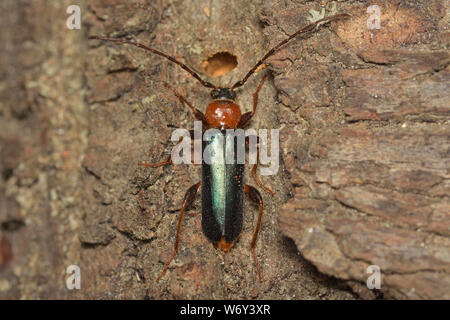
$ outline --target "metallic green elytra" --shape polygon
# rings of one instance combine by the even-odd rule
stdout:
[[[213,242],[219,242],[223,236],[227,242],[234,242],[240,234],[242,227],[243,203],[243,184],[244,164],[240,164],[236,163],[237,149],[245,147],[245,141],[228,134],[224,131],[211,135],[208,141],[203,141],[203,153],[204,157],[202,167],[202,226],[205,236]]]

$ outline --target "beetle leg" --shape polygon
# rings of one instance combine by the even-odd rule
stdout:
[[[256,171],[259,161],[259,147],[258,145],[257,154],[257,161],[253,166],[251,172],[252,176],[258,185],[262,188],[267,192],[273,194],[271,195],[275,195],[275,192],[274,192],[269,188],[265,186],[264,185],[256,173]]]
[[[259,212],[257,222],[250,246],[250,247],[254,260],[258,275],[260,282],[263,282],[259,264],[256,255],[255,251],[255,247],[261,223],[262,216],[263,210],[263,201],[261,196],[258,190],[251,186],[245,184],[244,189],[245,193],[248,195],[251,200],[259,206]]]
[[[180,216],[179,214],[177,229],[175,242],[173,251],[162,272],[158,278],[157,279],[158,282],[165,274],[170,264],[174,258],[178,250],[179,240],[180,242],[180,237],[182,222],[185,210],[186,209],[192,204],[194,200],[201,183],[202,182],[198,182],[198,183],[190,187],[187,191],[184,198],[183,204],[180,210]]]
[[[259,91],[261,90],[262,86],[268,75],[268,73],[266,73],[262,78],[256,90],[253,94],[253,110],[242,115],[237,127],[240,128],[245,128],[248,124],[252,118],[256,111],[257,106],[258,102]]]
[[[209,127],[209,125],[205,115],[198,109],[193,106],[184,96],[179,93],[167,83],[164,83],[166,87],[170,89],[181,102],[184,103],[190,108],[194,115],[197,120],[202,121],[202,125],[206,127]]]
[[[276,193],[272,191],[272,190],[264,185],[260,179],[256,172],[258,164],[259,164],[259,147],[260,149],[259,143],[259,139],[260,138],[256,137],[258,145],[257,150],[257,157],[256,162],[253,166],[251,170],[251,174],[253,178],[258,185],[259,186],[267,192],[273,195]],[[249,144],[249,137],[251,136],[247,136],[245,142],[247,147]]]
[[[147,168],[152,167],[150,168],[159,167],[168,164],[172,164],[172,161],[171,156],[170,154],[167,160],[156,163],[150,163],[138,162],[138,166],[141,166]]]
[[[147,168],[151,167],[149,168],[159,167],[168,164],[173,164],[171,157],[171,155],[170,154],[167,160],[156,163],[152,163],[138,162],[138,166],[141,166]],[[191,141],[195,140],[194,139],[194,130],[190,130],[189,132],[190,132]],[[191,159],[193,159],[193,153],[194,151],[192,147],[191,152]],[[178,143],[180,143],[184,137],[183,135],[178,141]]]

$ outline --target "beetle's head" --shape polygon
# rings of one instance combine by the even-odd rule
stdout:
[[[216,88],[218,89],[213,89],[210,94],[211,94],[212,99],[222,99],[233,100],[237,97],[236,96],[235,92],[230,90],[230,88]]]

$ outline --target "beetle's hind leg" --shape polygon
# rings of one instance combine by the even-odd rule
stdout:
[[[259,210],[257,222],[250,246],[250,247],[257,271],[259,280],[261,282],[263,282],[262,276],[259,264],[256,255],[255,251],[255,247],[258,235],[260,228],[263,210],[263,201],[261,196],[258,190],[251,186],[245,184],[244,189],[245,192],[253,202],[259,206]]]
[[[194,200],[200,186],[202,182],[198,182],[198,183],[190,187],[187,191],[184,198],[183,204],[180,210],[178,221],[176,236],[174,247],[171,255],[169,259],[165,265],[163,271],[157,279],[158,282],[165,274],[170,264],[176,255],[178,248],[180,240],[180,236],[183,218],[185,210],[192,204]]]

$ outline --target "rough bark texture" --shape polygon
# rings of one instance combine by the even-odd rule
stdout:
[[[208,80],[223,86],[238,81],[268,48],[307,23],[308,10],[322,11],[318,3],[304,1],[227,1],[185,0],[81,1],[83,24],[81,31],[65,28],[66,10],[72,1],[0,1],[0,172],[0,298],[107,298],[166,299],[189,298],[339,299],[387,297],[392,298],[450,298],[449,144],[449,9],[446,1],[381,1],[382,24],[380,30],[367,30],[366,1],[336,2],[338,11],[352,13],[352,19],[329,24],[303,40],[296,39],[269,60],[267,66],[238,91],[238,102],[246,112],[251,108],[251,97],[264,71],[272,75],[262,89],[257,114],[252,121],[251,128],[280,128],[280,169],[277,175],[262,180],[277,193],[273,197],[262,191],[266,209],[256,251],[266,282],[258,282],[249,248],[258,209],[246,200],[243,232],[236,246],[227,255],[215,249],[201,233],[199,196],[185,216],[180,249],[166,276],[158,284],[156,280],[172,251],[178,213],[186,190],[201,179],[199,166],[171,166],[155,169],[137,168],[138,161],[158,162],[170,152],[170,137],[174,128],[193,129],[193,116],[162,83],[169,82],[202,111],[209,100],[209,92],[177,66],[136,48],[86,40],[89,35],[127,36],[168,53],[201,72],[204,61],[216,52],[227,51],[238,57],[238,67],[224,76]],[[369,291],[365,285],[368,265],[379,265],[382,273],[381,290]],[[81,290],[66,289],[67,266],[78,265],[81,270]],[[328,15],[333,9],[333,1],[324,1]]]
[[[302,255],[322,272],[346,280],[361,296],[369,298],[375,295],[364,285],[368,276],[366,269],[371,265],[380,266],[382,278],[381,291],[388,298],[450,298],[450,261],[449,146],[450,82],[448,40],[448,8],[440,1],[398,1],[381,4],[381,30],[368,31],[366,27],[366,4],[346,6],[354,18],[341,24],[334,33],[322,33],[323,41],[306,42],[299,44],[305,53],[312,49],[313,53],[300,55],[293,45],[278,55],[273,63],[281,74],[276,74],[274,82],[288,119],[294,119],[290,110],[295,112],[298,120],[281,135],[286,166],[295,187],[295,195],[283,207],[279,217],[280,227],[285,234],[294,239]],[[297,17],[293,11],[284,12],[276,8],[271,8],[283,26],[289,26]],[[295,62],[286,65],[285,58]]]

